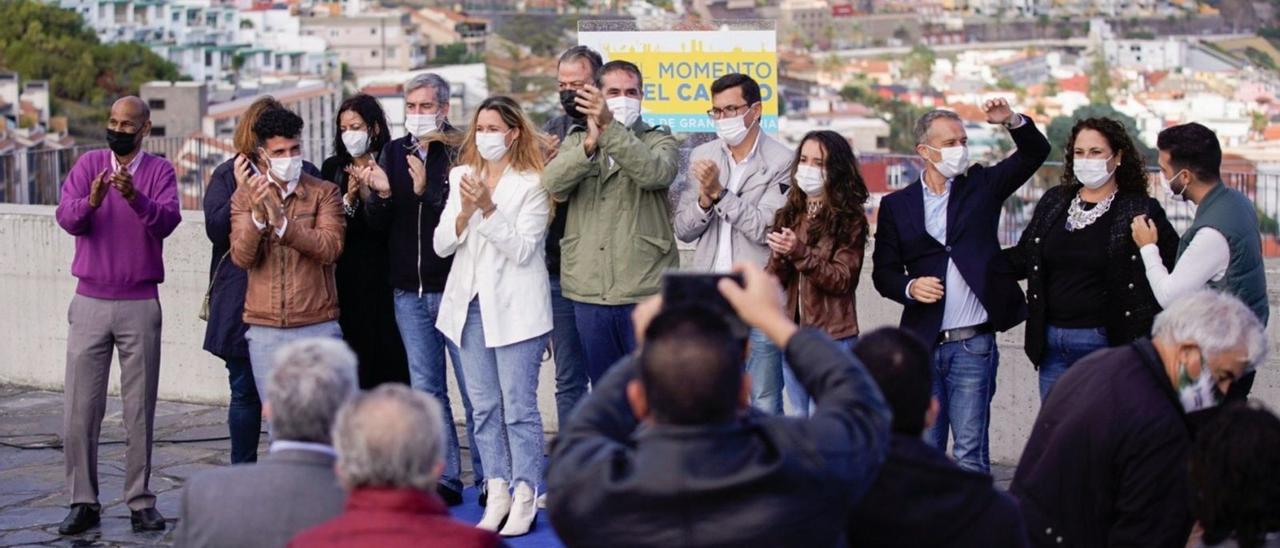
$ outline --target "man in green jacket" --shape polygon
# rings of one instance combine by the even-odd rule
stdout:
[[[634,304],[659,291],[662,272],[679,264],[667,195],[678,169],[678,144],[666,127],[650,127],[640,119],[643,84],[639,67],[623,60],[606,63],[596,76],[596,86],[588,85],[579,90],[575,104],[587,116],[586,128],[575,127],[565,138],[554,160],[546,167],[542,182],[557,201],[568,201],[565,232],[561,244],[561,280],[563,296],[574,302],[576,320],[586,359],[588,375],[593,385],[614,362],[631,352],[635,346],[631,315]]]

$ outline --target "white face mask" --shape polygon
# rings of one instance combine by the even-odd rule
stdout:
[[[439,129],[439,118],[437,114],[407,114],[405,121],[405,128],[408,133],[416,137],[422,137]]]
[[[641,104],[640,99],[622,96],[608,99],[606,105],[616,119],[623,123],[628,128],[634,124],[640,118]]]
[[[1180,401],[1187,413],[1198,411],[1214,407],[1220,404],[1221,396],[1217,390],[1202,354],[1201,359],[1201,371],[1198,379],[1193,381],[1190,377],[1185,364],[1180,365],[1179,384],[1178,390]]]
[[[1162,169],[1160,172],[1160,180],[1161,186],[1169,197],[1176,202],[1185,202],[1187,199],[1185,195],[1186,185],[1184,184],[1181,189],[1175,192],[1172,187],[1172,181],[1168,178],[1166,178]],[[1177,179],[1182,172],[1180,171],[1174,175],[1173,179]]]
[[[358,157],[362,156],[367,152],[370,139],[369,133],[362,130],[349,130],[342,133],[342,141],[349,155],[353,157]]]
[[[1090,189],[1096,189],[1105,185],[1110,179],[1113,172],[1107,169],[1107,164],[1111,157],[1104,159],[1092,159],[1076,158],[1073,162],[1073,171],[1077,180],[1086,187]]]
[[[478,151],[482,158],[488,161],[495,161],[500,159],[507,153],[509,146],[506,141],[507,132],[477,132],[475,135],[475,140]]]
[[[822,169],[811,165],[801,165],[796,168],[795,179],[796,184],[807,196],[814,197],[823,195],[824,191],[825,175]]]
[[[271,175],[280,183],[291,183],[298,180],[302,169],[303,161],[301,156],[293,156],[284,158],[269,158]]]
[[[968,151],[967,146],[956,146],[943,148],[939,149],[928,145],[923,145],[928,149],[941,152],[941,161],[937,162],[930,161],[938,170],[943,176],[949,179],[957,176],[963,173],[968,165]]]
[[[742,143],[748,135],[751,129],[755,126],[758,121],[752,123],[750,127],[745,124],[745,118],[746,114],[730,118],[722,118],[715,121],[715,130],[718,137],[722,139],[730,146],[736,146]]]

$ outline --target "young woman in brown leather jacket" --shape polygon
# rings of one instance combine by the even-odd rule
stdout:
[[[772,251],[767,270],[775,274],[787,292],[787,311],[799,324],[820,327],[851,351],[859,332],[857,319],[855,294],[864,255],[868,225],[864,210],[868,195],[856,158],[847,140],[836,132],[823,130],[808,133],[802,140],[794,163],[791,186],[786,203],[777,213],[767,242]],[[788,368],[784,367],[784,409],[788,415],[806,414],[810,399]]]

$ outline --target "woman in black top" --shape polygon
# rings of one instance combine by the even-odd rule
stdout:
[[[277,100],[267,95],[253,102],[240,117],[233,139],[236,154],[214,169],[205,192],[203,204],[206,233],[212,244],[212,261],[210,267],[209,303],[205,338],[203,349],[224,360],[228,371],[230,394],[228,414],[232,464],[256,462],[262,416],[261,404],[253,375],[245,335],[247,328],[242,319],[248,273],[229,260],[231,223],[230,200],[233,194],[255,171],[260,172],[265,168],[257,157],[258,142],[251,130],[261,113],[272,108],[284,108]],[[303,171],[313,176],[321,175],[311,162],[304,162]]]
[[[1045,192],[1017,246],[1004,252],[1020,278],[1027,277],[1029,314],[1026,329],[1025,351],[1039,370],[1042,402],[1055,382],[1075,361],[1099,349],[1122,344],[1149,334],[1154,316],[1160,309],[1148,284],[1139,252],[1129,235],[1132,218],[1146,214],[1160,230],[1160,253],[1166,265],[1174,264],[1177,235],[1158,202],[1148,195],[1149,181],[1142,157],[1121,124],[1108,118],[1089,118],[1075,124],[1065,148],[1062,184]]]
[[[389,275],[389,254],[386,234],[374,230],[367,222],[364,204],[371,192],[366,169],[377,165],[383,146],[390,141],[388,126],[384,112],[376,99],[366,94],[359,94],[345,100],[339,107],[334,145],[335,155],[325,160],[321,170],[322,178],[337,184],[341,190],[347,222],[344,249],[336,267],[336,281],[340,310],[339,322],[345,339],[357,355],[360,387],[368,389],[386,382],[409,383],[407,356],[396,324]]]

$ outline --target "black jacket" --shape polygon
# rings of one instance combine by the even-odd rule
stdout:
[[[786,356],[799,380],[817,402],[817,412],[809,419],[764,416],[753,412],[729,423],[703,426],[639,425],[627,403],[625,387],[638,373],[638,363],[629,360],[614,367],[572,415],[553,444],[547,475],[550,519],[563,543],[572,547],[790,546],[825,547],[839,543],[850,507],[869,486],[883,460],[887,444],[890,413],[876,384],[860,363],[821,332],[807,328],[795,333],[786,348]]]
[[[1034,546],[1094,547],[1109,546],[1184,547],[1193,524],[1189,506],[1188,456],[1192,437],[1183,409],[1152,343],[1146,338],[1127,345],[1104,350],[1080,360],[1061,377],[1042,406],[1016,472],[1010,491],[1018,500]]]
[[[995,488],[989,475],[961,469],[938,450],[929,446],[919,437],[892,434],[887,459],[876,480],[850,515],[847,538],[849,546],[858,548],[893,547],[909,548],[924,547],[979,548],[1020,547],[1029,546],[1020,511],[1011,497]]]
[[[391,198],[382,200],[375,193],[365,206],[370,227],[387,233],[389,248],[389,279],[391,287],[407,291],[442,293],[452,264],[452,257],[441,258],[434,252],[433,235],[449,193],[448,175],[456,159],[458,150],[438,141],[430,143],[426,160],[427,186],[422,196],[416,196],[408,169],[407,155],[413,153],[415,140],[409,135],[389,142],[383,149],[380,164],[387,174],[391,188]],[[443,131],[456,131],[446,124]]]
[[[212,290],[210,298],[210,309],[203,349],[225,360],[235,358],[245,359],[249,357],[247,342],[244,337],[248,327],[243,322],[243,311],[247,281],[247,272],[235,265],[227,254],[230,249],[231,217],[230,199],[236,188],[233,157],[215,167],[205,191],[203,205],[206,233],[212,244],[210,271]],[[313,164],[304,161],[303,171],[316,177],[320,177],[320,172]]]
[[[1149,335],[1155,315],[1161,311],[1148,283],[1143,262],[1132,236],[1131,224],[1134,217],[1145,214],[1155,223],[1159,232],[1159,250],[1166,268],[1172,270],[1178,245],[1178,236],[1158,201],[1144,194],[1122,192],[1117,194],[1111,206],[1112,216],[1107,252],[1109,268],[1106,275],[1107,309],[1106,328],[1110,345],[1118,346]],[[1053,251],[1041,245],[1041,241],[1070,205],[1082,185],[1075,184],[1052,187],[1039,200],[1032,219],[1023,233],[1017,245],[1002,252],[1016,278],[1027,278],[1027,301],[1029,312],[1025,334],[1025,352],[1036,366],[1043,362],[1046,345],[1046,294],[1045,279],[1040,270],[1044,254]]]
[[[545,240],[546,260],[548,271],[551,276],[558,276],[560,272],[560,240],[564,237],[568,206],[568,201],[556,203],[552,221]],[[572,128],[576,125],[581,125],[586,122],[578,122],[566,115],[562,114],[549,120],[543,127],[543,131],[558,138],[562,141]]]
[[[990,167],[975,164],[952,181],[947,207],[947,243],[940,243],[928,233],[924,219],[923,183],[918,181],[883,198],[879,211],[873,258],[872,280],[882,296],[904,305],[900,325],[931,345],[936,341],[943,319],[945,299],[929,305],[908,299],[905,291],[909,280],[928,275],[945,281],[949,258],[954,261],[961,274],[987,312],[991,325],[1000,332],[1009,329],[1026,319],[1025,299],[1016,279],[999,267],[1000,244],[997,231],[1004,201],[1035,174],[1049,154],[1050,144],[1027,116],[1024,125],[1010,132],[1017,149],[1011,156]]]

